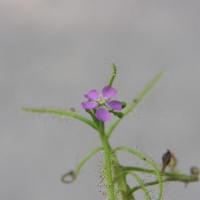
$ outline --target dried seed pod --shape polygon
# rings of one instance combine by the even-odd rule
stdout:
[[[162,171],[163,173],[165,169],[169,164],[171,160],[172,155],[170,151],[168,149],[167,152],[163,154],[162,159]]]
[[[169,150],[167,150],[167,151],[164,155],[163,153],[162,160],[163,164],[162,168],[162,172],[164,172],[165,169],[168,165],[173,173],[174,172],[177,170],[175,169],[177,164],[177,160],[173,153]]]
[[[176,172],[177,170],[176,171],[177,162],[177,158],[173,155],[175,154],[171,153],[171,159],[169,165],[170,168],[172,172]]]
[[[199,171],[198,167],[193,166],[193,167],[190,168],[190,171],[191,175],[198,176],[199,175]]]

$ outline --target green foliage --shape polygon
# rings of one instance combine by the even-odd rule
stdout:
[[[141,103],[145,96],[151,91],[161,78],[163,71],[159,72],[136,97],[128,107],[125,102],[122,102],[123,112],[110,111],[115,115],[117,119],[106,129],[104,122],[99,121],[95,116],[93,111],[87,110],[85,111],[90,115],[91,119],[89,119],[77,113],[76,113],[74,109],[70,109],[69,111],[57,109],[35,108],[22,108],[23,111],[28,112],[37,113],[50,114],[73,118],[83,122],[93,128],[99,135],[102,145],[101,147],[96,148],[93,150],[81,160],[74,171],[70,171],[63,175],[61,179],[64,183],[69,183],[74,181],[77,177],[85,163],[93,156],[98,152],[103,151],[104,162],[100,169],[104,187],[106,188],[107,199],[112,200],[135,200],[134,196],[135,192],[141,189],[143,192],[146,200],[151,200],[152,198],[148,190],[148,186],[158,185],[159,189],[158,194],[158,200],[162,200],[163,188],[163,182],[177,181],[187,183],[191,182],[198,181],[198,172],[197,168],[192,168],[192,175],[187,175],[181,174],[177,172],[164,172],[164,170],[158,168],[148,157],[141,153],[130,148],[126,147],[122,147],[112,148],[109,139],[114,130],[121,121]],[[135,166],[123,166],[121,165],[117,155],[116,151],[123,151],[131,154],[135,156],[147,164],[150,168],[143,168]],[[155,175],[155,180],[149,182],[145,182],[137,173],[139,173]],[[113,86],[112,85],[116,77],[117,71],[116,65],[112,63],[113,71],[112,75],[109,81],[109,86]],[[127,182],[127,175],[132,175],[139,184],[131,187]]]
[[[68,117],[80,120],[81,121],[88,125],[97,130],[96,124],[94,122],[87,118],[83,116],[76,113],[76,112],[61,110],[57,109],[41,108],[29,108],[25,107],[21,109],[23,110],[22,111],[30,112],[34,113],[49,114],[58,115],[62,117]]]

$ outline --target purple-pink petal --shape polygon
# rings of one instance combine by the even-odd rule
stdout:
[[[100,97],[99,93],[95,90],[92,90],[90,91],[86,94],[84,95],[87,99],[92,100],[98,100]]]
[[[97,104],[99,103],[95,102],[91,101],[93,102],[82,102],[81,104],[84,109],[93,109],[97,107],[99,105]]]
[[[121,102],[116,100],[113,100],[106,103],[106,105],[112,109],[117,111],[121,111],[122,107]]]
[[[98,108],[98,110],[96,111],[96,115],[97,119],[100,119],[98,120],[105,122],[103,121],[108,121],[110,118],[110,113],[107,111],[109,110],[107,110],[103,107],[102,107]]]
[[[113,88],[109,86],[105,86],[102,91],[103,97],[104,99],[108,99],[113,98],[115,97],[117,93],[116,89]]]

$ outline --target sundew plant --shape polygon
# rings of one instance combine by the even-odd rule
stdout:
[[[191,167],[190,174],[183,174],[176,170],[177,160],[174,154],[169,150],[161,154],[162,166],[158,167],[158,165],[147,156],[139,151],[125,146],[120,146],[113,148],[109,140],[111,135],[112,135],[120,122],[141,103],[144,98],[159,81],[163,73],[162,71],[155,76],[138,95],[129,104],[124,101],[115,100],[117,90],[112,86],[117,74],[116,64],[112,63],[113,71],[111,78],[103,88],[101,93],[94,89],[91,90],[84,95],[85,100],[80,104],[86,113],[86,117],[77,113],[74,108],[69,109],[69,111],[57,109],[33,108],[23,108],[23,111],[38,113],[43,113],[73,118],[83,122],[93,129],[99,136],[102,145],[94,149],[90,152],[80,161],[75,170],[68,172],[61,177],[62,182],[66,183],[70,183],[76,180],[78,175],[85,164],[90,158],[99,152],[101,152],[101,156],[103,161],[100,167],[100,182],[102,188],[104,188],[103,194],[106,200],[134,200],[136,199],[135,195],[138,190],[142,191],[146,200],[156,199],[159,200],[163,199],[163,184],[167,182],[182,182],[186,184],[193,182],[198,181],[199,171],[197,167]],[[135,165],[125,166],[121,164],[117,152],[122,151],[128,153],[145,163],[146,169]],[[137,184],[133,185],[127,182],[127,176],[132,176]],[[154,186],[157,185],[156,195],[152,195],[149,188]],[[144,174],[148,174],[151,178],[147,180],[142,179]],[[113,123],[108,127],[107,122],[112,118],[114,118]]]

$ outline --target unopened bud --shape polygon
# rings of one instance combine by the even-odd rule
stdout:
[[[121,112],[116,112],[115,115],[120,118],[124,117],[123,116],[123,113]]]
[[[122,108],[122,109],[126,107],[127,103],[123,101],[121,102]]]

